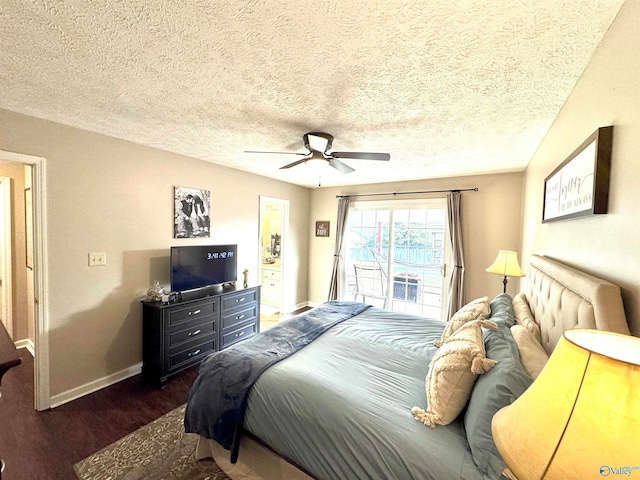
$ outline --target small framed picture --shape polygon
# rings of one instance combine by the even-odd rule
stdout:
[[[316,224],[315,232],[316,237],[329,237],[330,227],[330,222],[328,221],[317,221]]]

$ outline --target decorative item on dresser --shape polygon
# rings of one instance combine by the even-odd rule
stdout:
[[[260,286],[243,289],[230,288],[221,293],[171,304],[143,301],[143,379],[158,386],[162,386],[171,376],[203,360],[209,353],[220,350],[240,341],[254,336],[259,330]]]

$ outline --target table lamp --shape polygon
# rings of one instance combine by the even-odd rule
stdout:
[[[640,475],[640,338],[596,330],[569,330],[564,333],[544,369],[532,385],[513,403],[497,412],[492,421],[492,430],[495,444],[512,473],[520,480],[561,480],[599,478],[611,475],[617,478]]]
[[[525,276],[520,267],[518,262],[517,253],[513,251],[504,250],[500,250],[495,260],[486,270],[487,272],[502,275],[504,276],[503,281],[504,288],[502,293],[506,293],[506,289],[508,281],[506,277],[521,277]]]

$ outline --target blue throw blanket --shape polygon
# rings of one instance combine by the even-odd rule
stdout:
[[[249,391],[262,373],[270,366],[288,357],[310,343],[333,326],[362,312],[371,306],[355,302],[333,301],[324,304],[299,316],[289,319],[254,337],[212,354],[202,362],[198,376],[192,387],[187,405],[184,423],[186,432],[193,433],[215,440],[226,449],[231,449],[231,462],[236,463]]]

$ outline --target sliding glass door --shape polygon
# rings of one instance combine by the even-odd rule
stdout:
[[[354,202],[350,209],[347,225],[347,233],[343,250],[346,280],[341,298],[362,301],[390,310],[443,319],[446,295],[449,248],[446,206],[446,199],[437,199]]]

